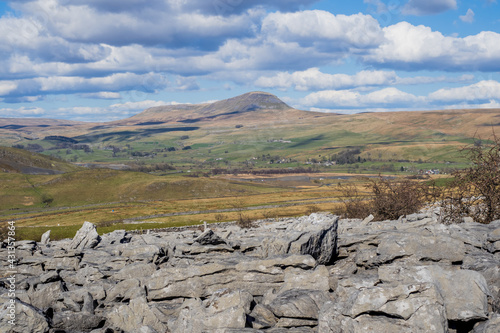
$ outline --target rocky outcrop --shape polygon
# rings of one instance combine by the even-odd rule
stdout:
[[[89,222],[84,222],[84,223],[81,229],[79,229],[69,246],[70,249],[77,249],[92,248],[96,246],[100,242],[101,238],[98,234],[96,230],[96,226]]]
[[[398,221],[375,222],[370,218],[363,220],[341,220],[330,214],[313,214],[305,217],[258,221],[252,229],[242,229],[233,224],[224,224],[201,232],[189,229],[172,232],[138,234],[116,231],[98,238],[94,227],[86,223],[73,240],[51,241],[45,244],[28,241],[17,242],[16,307],[16,326],[11,326],[7,319],[11,299],[8,295],[9,280],[4,276],[0,281],[0,332],[173,332],[177,333],[304,332],[497,332],[500,325],[500,252],[497,245],[500,240],[500,220],[487,225],[465,223],[447,226],[439,224],[434,212],[410,215]],[[5,247],[0,254],[7,256]]]

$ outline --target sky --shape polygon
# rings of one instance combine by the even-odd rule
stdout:
[[[38,117],[100,122],[127,118],[151,106],[209,102],[229,98],[251,91],[265,91],[276,95],[291,106],[304,110],[343,113],[478,108],[500,108],[500,4],[495,0],[354,0],[347,1],[285,0],[19,0],[0,2],[0,117]]]

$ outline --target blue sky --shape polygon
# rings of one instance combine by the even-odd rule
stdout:
[[[500,108],[500,4],[495,0],[358,0],[344,1],[278,0],[23,0],[10,2],[0,1],[0,117],[37,117],[95,121],[106,121],[126,118],[153,106],[181,103],[198,103],[218,100],[257,90],[272,92],[292,106],[305,110],[345,113],[372,111],[400,111],[469,108]]]

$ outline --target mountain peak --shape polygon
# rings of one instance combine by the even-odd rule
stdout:
[[[217,112],[221,110],[225,112],[243,112],[264,109],[278,110],[291,109],[289,106],[274,95],[266,92],[255,91],[247,93],[231,98],[215,102],[207,105],[200,111],[202,114],[207,113]]]
[[[282,101],[276,96],[270,93],[259,91],[254,91],[231,98],[210,103],[200,104],[184,104],[154,107],[146,110],[128,119],[138,121],[152,120],[159,121],[196,122],[206,119],[220,119],[220,117],[227,116],[243,115],[249,112],[261,110],[266,111],[270,111],[295,110]]]

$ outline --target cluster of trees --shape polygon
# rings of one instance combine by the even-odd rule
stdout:
[[[166,171],[175,170],[175,167],[170,164],[166,163],[157,163],[155,164],[147,164],[149,165],[143,164],[129,164],[129,169],[130,171],[143,172],[147,173],[152,172]]]
[[[267,154],[263,154],[260,156],[256,156],[257,160],[266,162],[269,161],[275,161],[280,160],[283,158],[279,155],[273,155]]]
[[[350,164],[362,162],[367,160],[362,160],[360,156],[359,155],[361,152],[359,148],[356,148],[352,149],[348,149],[341,152],[332,156],[330,160],[336,163],[341,165],[346,164]]]
[[[32,152],[41,153],[47,150],[69,149],[72,150],[82,150],[87,153],[93,152],[90,146],[85,144],[76,144],[69,141],[64,141],[62,142],[57,142],[55,146],[47,149],[43,148],[40,144],[31,144],[31,143],[26,146],[22,144],[18,144],[12,145],[13,148],[24,149],[28,150]]]
[[[55,147],[49,148],[49,150],[63,149],[78,150],[82,150],[87,153],[89,153],[93,152],[93,151],[89,145],[85,144],[74,144],[67,142],[58,142]]]

